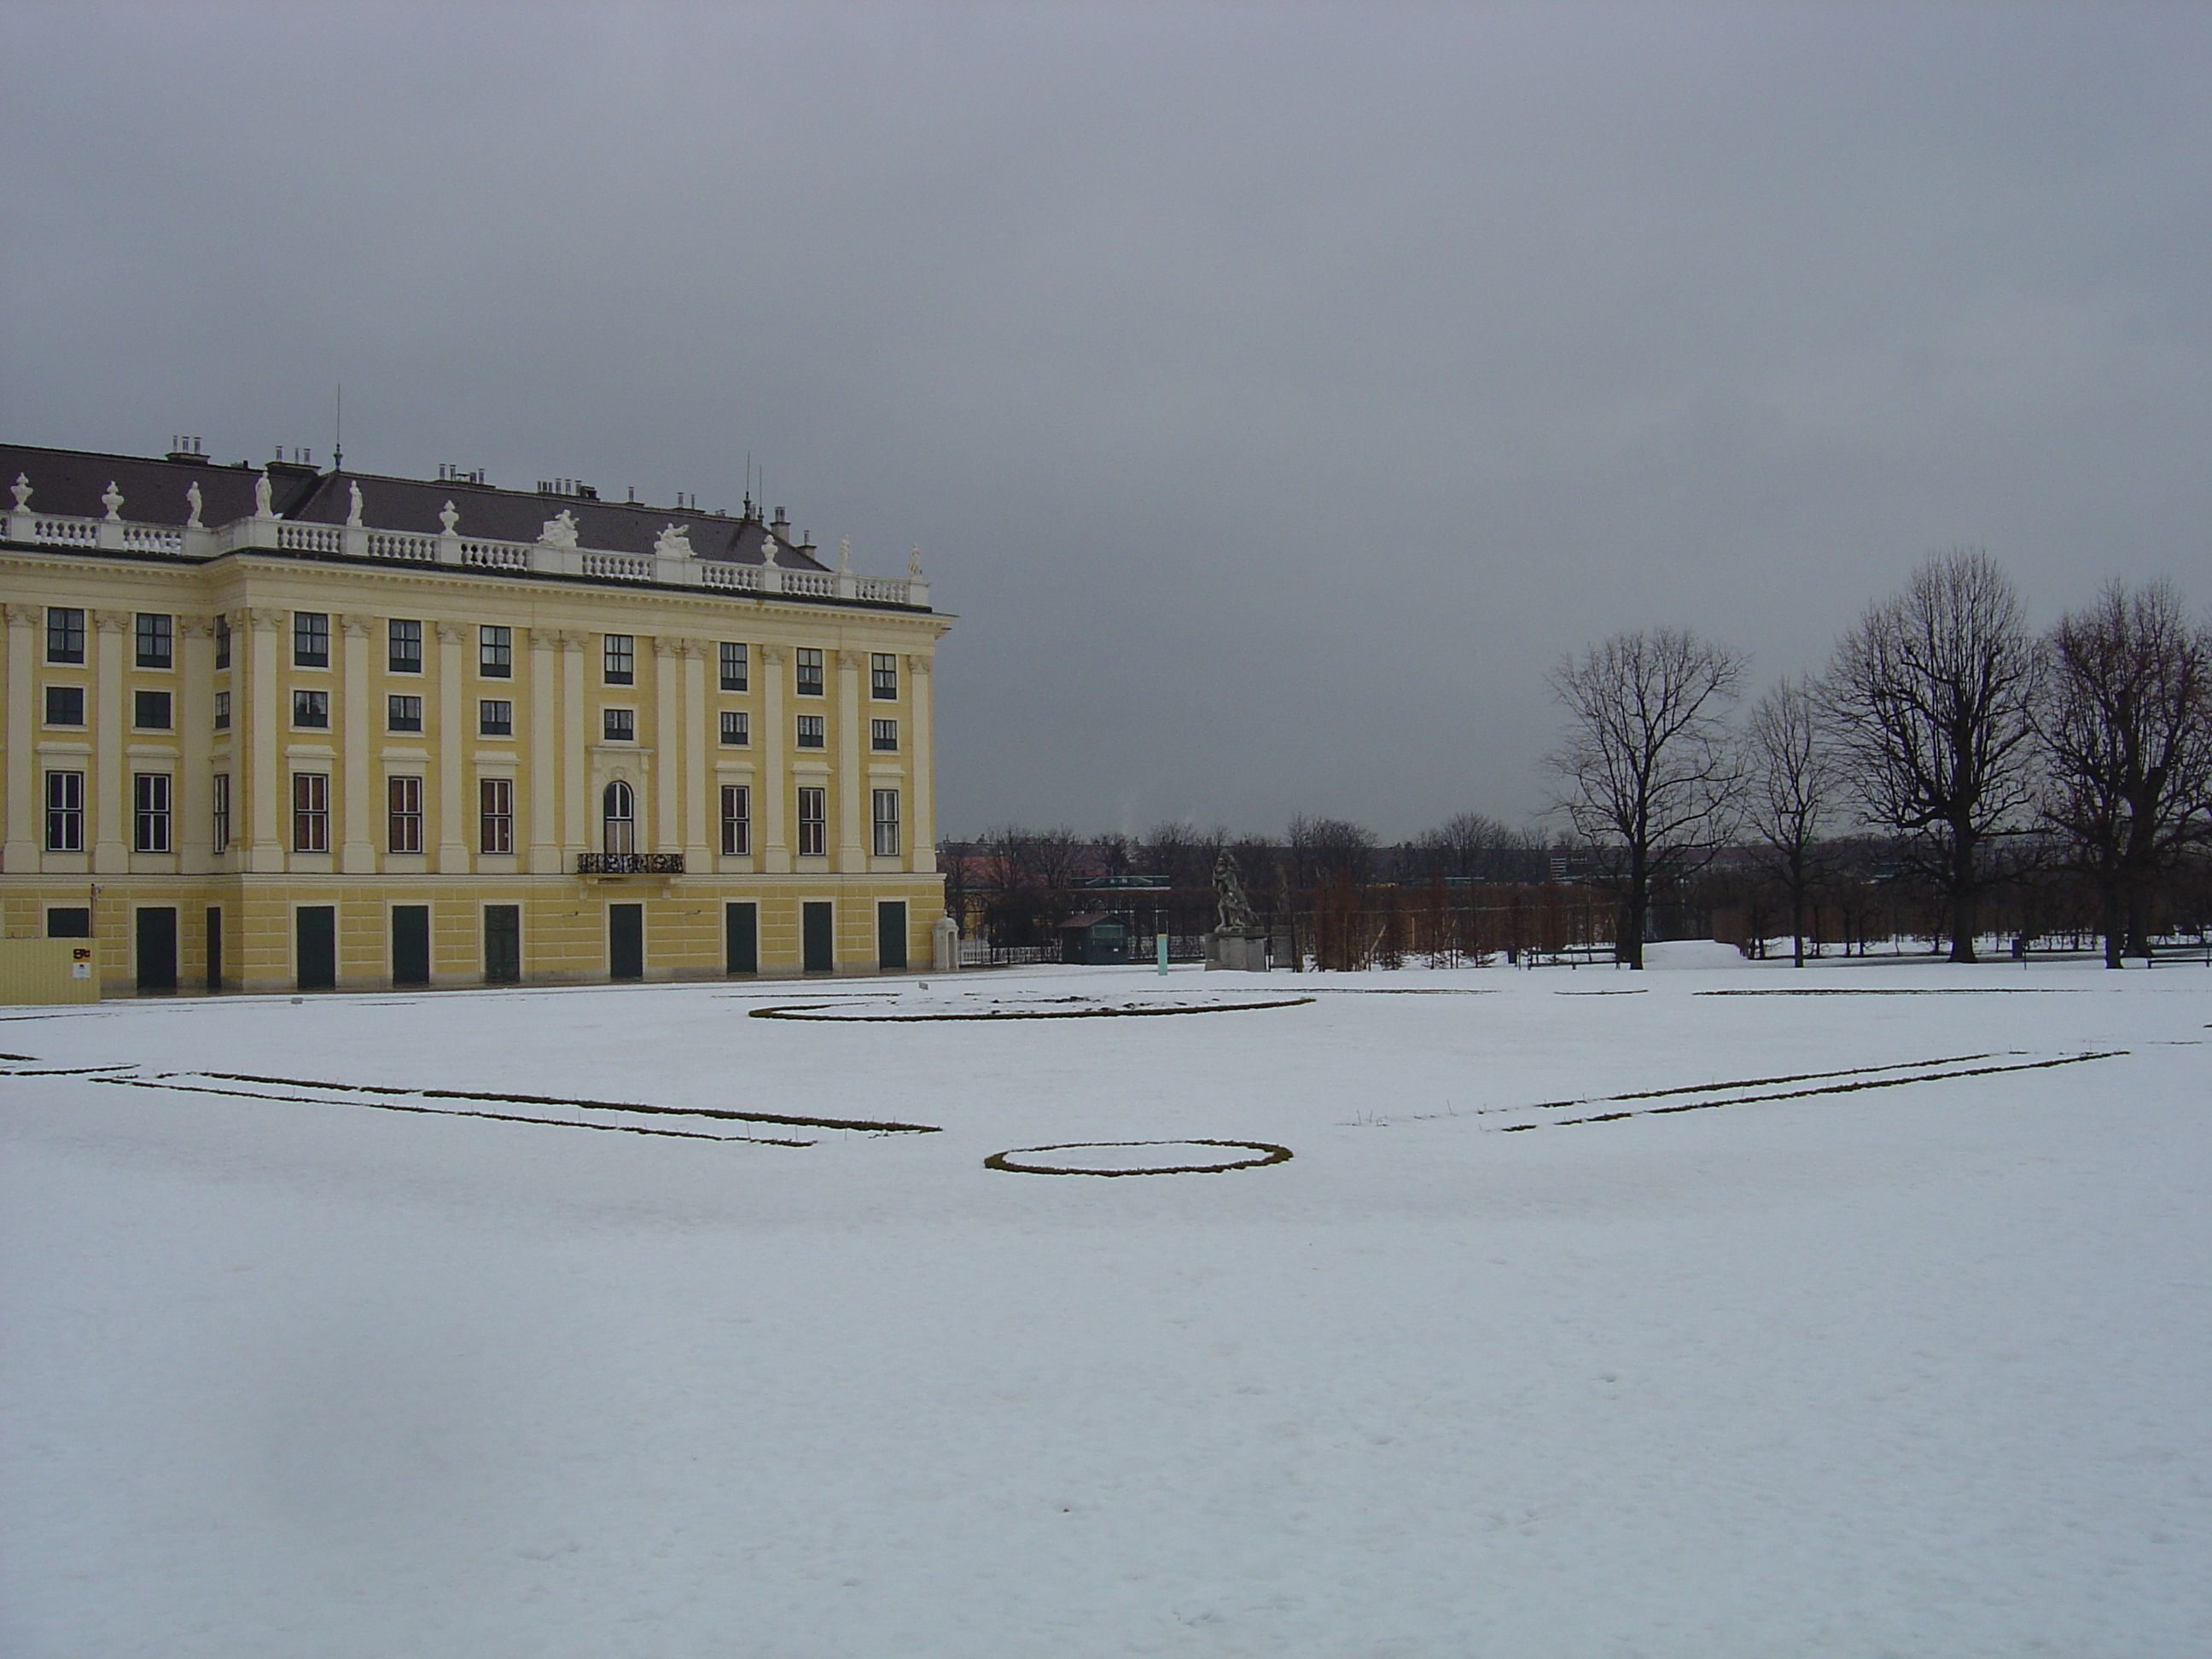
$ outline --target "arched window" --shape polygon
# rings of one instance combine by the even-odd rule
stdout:
[[[635,851],[634,795],[630,786],[623,781],[610,781],[603,793],[603,851],[608,854],[628,855]]]

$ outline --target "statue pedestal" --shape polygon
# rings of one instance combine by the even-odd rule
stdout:
[[[1217,928],[1206,936],[1206,969],[1260,972],[1267,972],[1268,935],[1265,930]]]

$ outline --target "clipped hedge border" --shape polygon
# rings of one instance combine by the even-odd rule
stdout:
[[[1195,1138],[1185,1138],[1170,1141],[1062,1143],[1050,1146],[1012,1149],[994,1154],[984,1160],[984,1168],[1007,1172],[1108,1177],[1191,1173],[1222,1173],[1235,1170],[1270,1165],[1290,1160],[1294,1154],[1286,1147],[1271,1144]],[[1259,1157],[1222,1164],[1107,1170],[1014,1163],[1011,1160],[1021,1155],[1096,1146],[1186,1146],[1190,1145],[1238,1148],[1262,1154]]]
[[[856,1015],[821,1013],[820,1009],[844,1006],[835,1004],[785,1005],[748,1010],[748,1018],[819,1023],[977,1023],[1000,1021],[1101,1018],[1127,1017],[1159,1017],[1261,1010],[1304,1006],[1316,1000],[1310,995],[1260,1002],[1140,1008],[1106,1008],[1037,1012]]]

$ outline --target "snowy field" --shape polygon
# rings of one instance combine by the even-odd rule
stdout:
[[[1301,976],[1052,968],[929,981],[107,1003],[94,1010],[0,1010],[5,1111],[0,1649],[13,1659],[1033,1658],[1119,1655],[1586,1656],[2173,1656],[2212,1654],[2211,969],[1864,963],[1719,965],[1692,946],[1671,968]],[[1051,1168],[1254,1160],[1227,1172],[1096,1177],[987,1167],[994,1154]],[[912,1019],[923,1012],[1072,1014],[1243,1001],[1290,1005],[1144,1018]],[[749,1018],[795,1002],[827,1018]]]

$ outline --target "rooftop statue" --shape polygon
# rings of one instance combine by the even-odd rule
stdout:
[[[573,512],[564,508],[552,519],[545,521],[542,526],[539,539],[541,544],[556,549],[573,550],[578,547],[578,526]]]
[[[362,527],[363,500],[362,493],[357,482],[349,482],[349,511],[345,526],[350,528]]]
[[[268,473],[264,468],[257,477],[254,488],[255,517],[266,520],[273,516],[273,493]]]
[[[189,509],[187,525],[191,528],[204,528],[202,518],[204,502],[200,487],[196,480],[190,483],[185,493]]]
[[[688,526],[678,523],[670,523],[655,540],[654,551],[659,556],[688,558],[696,556],[688,538]]]

